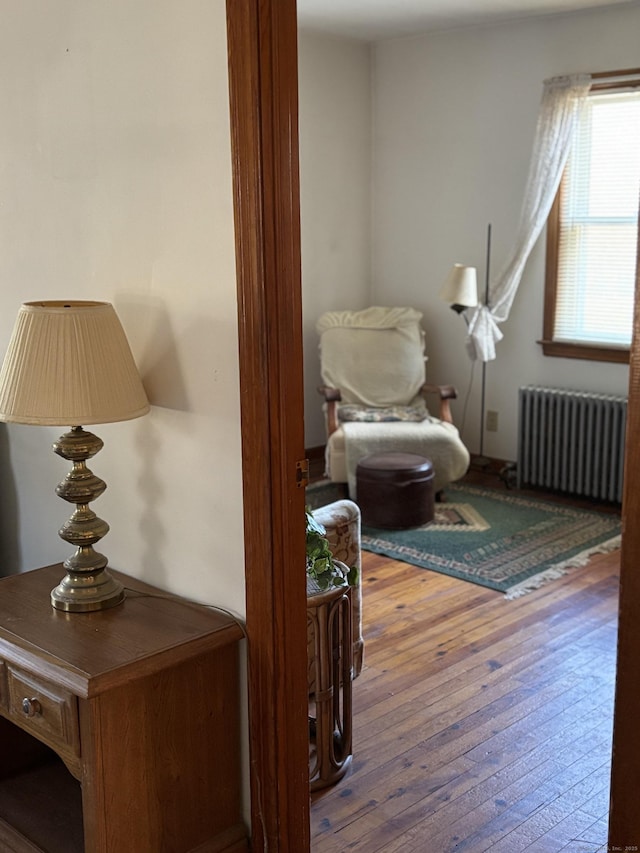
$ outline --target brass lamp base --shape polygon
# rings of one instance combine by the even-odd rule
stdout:
[[[111,608],[121,603],[125,596],[123,586],[111,576],[105,569],[97,573],[84,573],[68,572],[64,579],[51,592],[51,603],[54,608],[68,612],[89,612]]]
[[[103,610],[120,604],[125,598],[123,586],[110,575],[106,568],[108,562],[105,556],[95,551],[93,547],[109,530],[109,525],[97,516],[87,505],[102,494],[107,485],[87,468],[86,461],[97,453],[103,446],[103,442],[96,436],[80,427],[74,427],[53,444],[54,451],[62,457],[73,462],[73,468],[56,488],[56,493],[66,501],[77,504],[75,511],[59,531],[60,537],[76,547],[76,552],[62,564],[67,572],[66,576],[51,593],[51,603],[54,608],[69,612],[89,612]]]

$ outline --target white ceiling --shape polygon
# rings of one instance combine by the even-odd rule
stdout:
[[[628,4],[636,0],[298,0],[298,20],[301,27],[368,41],[459,27],[499,22],[519,18],[567,12],[591,8]]]

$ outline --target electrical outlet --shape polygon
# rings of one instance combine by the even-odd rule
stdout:
[[[496,411],[488,410],[486,414],[486,430],[492,432],[498,432],[498,412]]]

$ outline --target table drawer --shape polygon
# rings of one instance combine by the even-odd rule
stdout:
[[[47,744],[62,756],[80,756],[80,744],[77,699],[71,692],[28,672],[7,664],[8,717],[42,742]]]

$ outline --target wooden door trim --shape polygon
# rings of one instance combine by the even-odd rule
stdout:
[[[303,573],[296,571],[304,558],[303,516],[304,494],[295,485],[295,463],[304,456],[297,114],[297,41],[295,0],[227,0],[237,273],[242,419],[248,643],[252,838],[252,851],[306,853],[310,848],[306,715],[306,608]],[[640,596],[640,573],[636,570],[640,549],[640,493],[633,488],[640,475],[640,452],[633,443],[640,430],[640,280],[639,276],[630,369],[621,574],[620,615],[609,842],[620,846],[640,844],[640,812],[637,808],[637,792],[640,788],[640,730],[635,721],[640,703],[637,670],[640,653],[640,623],[635,612]]]
[[[630,353],[629,388],[626,433],[622,525],[623,532],[621,552],[618,645],[614,718],[609,827],[609,850],[640,849],[640,811],[638,807],[638,792],[640,788],[640,727],[637,720],[640,707],[640,683],[638,677],[638,667],[640,659],[640,619],[638,613],[640,598],[640,574],[638,567],[640,552],[640,492],[637,487],[640,480],[640,447],[637,440],[640,435],[640,230],[639,226],[636,278],[633,338]]]
[[[237,272],[244,505],[251,789],[252,851],[303,853],[309,849],[308,724],[306,628],[306,590],[304,566],[304,489],[296,485],[296,462],[304,457],[298,146],[297,29],[295,0],[227,0],[228,48]]]

